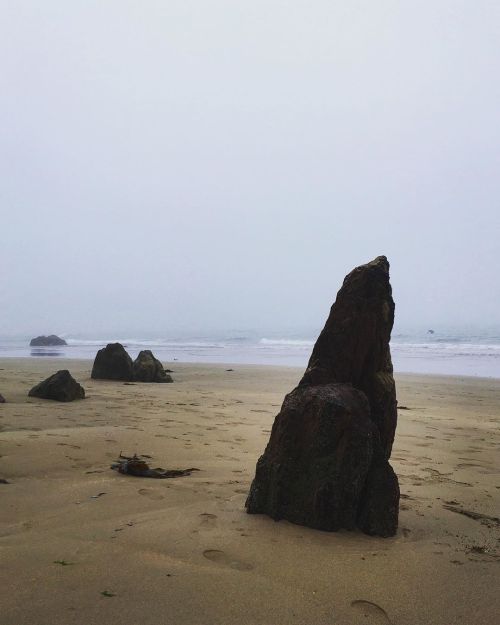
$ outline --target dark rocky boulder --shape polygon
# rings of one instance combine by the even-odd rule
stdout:
[[[2,397],[4,396],[0,394],[0,403],[6,403],[6,401],[4,397]]]
[[[121,343],[110,343],[104,348],[98,351],[95,358],[91,374],[91,378],[96,379],[104,379],[130,381],[133,379],[133,361]]]
[[[369,263],[356,268],[345,278],[326,323],[316,343],[300,385],[313,385],[334,382],[348,382],[367,395],[371,410],[371,418],[379,429],[384,454],[390,458],[397,420],[397,401],[389,343],[394,320],[395,307],[389,277],[389,263],[384,255]]]
[[[370,409],[366,395],[350,384],[334,384],[299,386],[286,396],[280,412],[275,421],[268,446],[257,464],[256,475],[246,504],[249,512],[264,512],[276,520],[283,519],[310,527],[330,531],[360,528],[367,533],[388,536],[394,533],[394,517],[397,513],[399,493],[395,476],[383,456],[378,429],[370,417]],[[385,490],[386,482],[392,485]]]
[[[29,392],[28,396],[45,399],[49,399],[63,402],[67,402],[85,398],[85,392],[83,388],[71,375],[68,370],[61,370],[33,387]]]
[[[142,382],[161,383],[170,383],[174,381],[171,376],[167,374],[162,364],[153,354],[150,350],[143,350],[138,355],[136,359],[133,363],[133,377],[134,381]]]
[[[55,335],[51,335],[47,336],[39,336],[30,340],[30,346],[62,346],[67,345],[66,341]]]
[[[265,513],[277,520],[282,519],[311,527],[329,531],[358,528],[369,534],[392,536],[397,531],[399,499],[398,480],[389,462],[396,426],[397,406],[389,344],[394,317],[394,305],[389,278],[389,263],[385,257],[379,257],[372,262],[355,269],[346,277],[324,328],[315,345],[306,371],[297,388],[287,395],[273,426],[269,443],[257,464],[256,474],[246,503],[248,513]]]

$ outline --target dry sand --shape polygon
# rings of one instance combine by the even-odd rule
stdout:
[[[402,486],[400,529],[394,539],[371,538],[355,532],[325,533],[244,513],[244,502],[258,457],[267,442],[271,426],[285,393],[292,389],[303,371],[290,368],[235,366],[200,366],[173,364],[175,384],[157,385],[91,381],[89,361],[6,359],[0,362],[0,391],[9,402],[0,406],[0,475],[11,483],[0,485],[1,625],[349,625],[353,624],[434,625],[492,625],[500,622],[499,563],[499,446],[500,380],[399,375],[397,379],[400,410],[393,462]],[[66,366],[85,387],[88,398],[68,404],[27,398],[28,389],[51,373]],[[199,467],[201,472],[177,479],[157,480],[121,476],[109,468],[120,452],[152,455],[152,465],[168,468]]]

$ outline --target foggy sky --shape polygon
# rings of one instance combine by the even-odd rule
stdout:
[[[0,4],[0,224],[0,334],[152,331],[164,336],[181,329],[195,333],[243,328],[299,329],[322,326],[346,272],[382,253],[389,257],[398,325],[500,324],[499,250],[500,246],[500,4],[491,1],[291,0],[93,0],[3,0]]]

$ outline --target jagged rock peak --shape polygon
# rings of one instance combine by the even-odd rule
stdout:
[[[396,396],[389,342],[394,321],[395,306],[389,279],[389,262],[385,256],[380,256],[370,262],[357,267],[347,275],[332,307],[325,325],[316,343],[300,385],[312,385],[328,383],[349,383],[366,393],[370,404],[373,420],[379,428],[383,447],[386,457],[390,456],[393,443],[397,417]]]

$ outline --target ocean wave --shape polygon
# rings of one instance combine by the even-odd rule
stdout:
[[[265,348],[287,350],[310,350],[314,345],[315,341],[311,339],[298,339],[278,338],[274,339],[263,337],[258,340],[242,339],[236,341],[232,338],[225,340],[200,340],[166,339],[158,338],[154,339],[124,338],[117,337],[113,338],[78,339],[65,338],[69,347],[102,347],[109,343],[118,342],[130,348],[143,349],[200,350],[214,350],[240,348],[255,349]],[[448,341],[430,342],[411,342],[392,340],[391,345],[392,351],[419,352],[447,355],[487,355],[500,356],[500,343],[473,343]]]
[[[273,339],[261,338],[259,342],[260,345],[282,347],[297,347],[310,348],[315,344],[313,340],[287,339]]]
[[[132,338],[89,339],[74,339],[66,338],[67,346],[84,347],[101,347],[111,343],[120,343],[125,346],[139,348],[162,348],[181,349],[185,348],[189,349],[193,348],[200,349],[220,349],[226,347],[221,343],[198,341],[167,340],[165,339],[152,339],[148,340]]]
[[[87,337],[64,335],[68,345],[55,348],[40,348],[36,351],[29,347],[29,337],[0,338],[0,357],[33,357],[56,354],[60,357],[94,359],[97,350],[112,342],[119,342],[125,345],[133,359],[141,349],[151,349],[157,357],[164,361],[245,364],[266,364],[305,367],[315,341],[312,332],[296,333],[286,336],[286,331],[261,337],[266,331],[253,332],[211,336],[144,337],[131,334],[111,337]],[[495,340],[499,333],[488,331],[481,335],[474,333],[464,334],[457,340],[458,334],[449,332],[446,341],[416,333],[408,334],[395,334],[391,343],[394,367],[396,372],[435,373],[457,375],[475,375],[500,377],[500,340]]]
[[[394,349],[414,351],[423,350],[429,350],[437,353],[440,352],[446,353],[447,352],[474,354],[489,353],[496,353],[500,355],[500,344],[472,343],[438,342],[440,343],[422,343],[391,342],[391,348]]]

